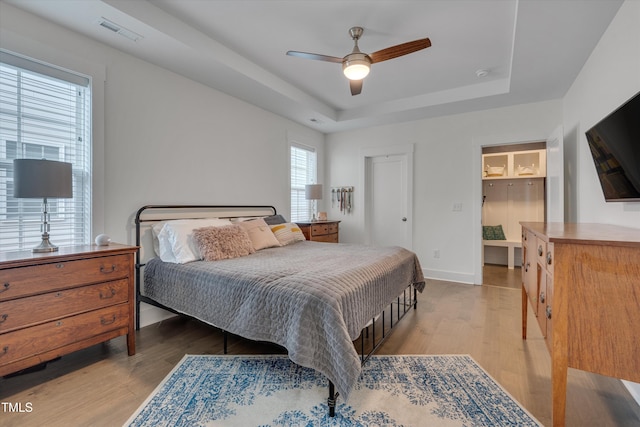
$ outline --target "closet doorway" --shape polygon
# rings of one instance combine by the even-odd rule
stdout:
[[[521,287],[521,221],[544,221],[546,209],[546,169],[547,165],[545,141],[530,143],[482,147],[482,207],[481,211],[482,223],[482,264],[483,278],[482,283],[517,288]]]
[[[412,249],[412,200],[410,196],[413,192],[413,144],[375,148],[368,148],[361,151],[363,170],[362,180],[364,191],[364,203],[365,243],[387,246],[394,245]]]

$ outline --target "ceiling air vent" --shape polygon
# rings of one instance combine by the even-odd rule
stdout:
[[[102,17],[97,20],[97,24],[109,30],[125,37],[135,42],[143,38],[144,37],[111,21],[103,17]]]

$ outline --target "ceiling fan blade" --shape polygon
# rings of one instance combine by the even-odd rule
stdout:
[[[364,78],[360,80],[350,80],[350,88],[352,96],[358,95],[361,93],[362,89],[363,82]]]
[[[373,64],[405,55],[430,47],[431,43],[429,38],[425,38],[423,39],[415,40],[380,50],[369,55]]]
[[[301,57],[301,58],[331,62],[338,63],[342,63],[343,58],[341,58],[330,56],[318,54],[310,53],[295,51],[288,51],[286,54],[290,56]]]

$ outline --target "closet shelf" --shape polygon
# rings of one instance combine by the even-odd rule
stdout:
[[[527,178],[535,178],[546,177],[546,151],[542,149],[540,150],[533,150],[483,154],[482,157],[482,180],[493,180]]]

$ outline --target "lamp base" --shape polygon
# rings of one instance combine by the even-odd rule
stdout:
[[[58,251],[58,246],[54,245],[49,241],[49,237],[48,233],[46,233],[42,235],[42,240],[40,244],[32,249],[33,254],[34,253],[45,253]]]

